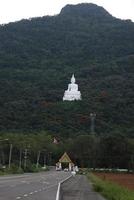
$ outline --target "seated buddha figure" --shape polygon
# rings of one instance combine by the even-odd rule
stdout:
[[[71,80],[71,82],[72,83],[68,84],[68,88],[67,91],[66,89],[63,97],[63,101],[66,101],[64,100],[68,101],[81,100],[81,94],[79,90],[78,92],[78,84],[75,83],[75,78],[73,73]]]

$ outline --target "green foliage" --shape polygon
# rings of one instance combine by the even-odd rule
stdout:
[[[32,173],[41,171],[41,166],[39,165],[37,169],[36,164],[32,164],[31,162],[28,162],[26,168],[25,167],[24,172],[32,172]]]
[[[24,173],[23,169],[18,167],[17,165],[13,163],[13,165],[12,163],[10,169],[7,167],[5,168],[4,173],[7,174],[23,174]]]
[[[11,164],[15,164],[9,169],[15,173],[19,173],[16,171],[22,168],[26,172],[35,172],[44,170],[48,170],[48,166],[53,166],[57,163],[64,152],[67,152],[72,160],[75,164],[82,168],[91,168],[95,170],[99,168],[107,169],[107,171],[112,170],[118,171],[118,169],[125,169],[129,172],[134,173],[134,158],[133,154],[134,150],[134,139],[126,137],[122,135],[99,136],[86,134],[68,138],[61,137],[57,138],[59,142],[58,144],[54,144],[53,141],[54,137],[49,134],[44,132],[40,132],[42,133],[30,134],[6,133],[0,136],[0,173],[6,172],[6,168],[8,171],[9,159],[9,154],[11,145],[12,143],[12,147]],[[3,139],[8,138],[8,141]],[[46,169],[41,167],[46,166]]]
[[[95,191],[101,193],[105,198],[106,196],[107,200],[133,200],[134,198],[134,192],[128,190],[123,187],[120,186],[114,183],[108,182],[109,181],[104,181],[100,179],[92,174],[91,174],[87,176],[89,177],[89,179],[93,182],[93,186],[95,190]]]
[[[75,137],[75,135],[79,135],[90,132],[90,112],[94,112],[97,114],[96,121],[96,133],[103,134],[116,132],[125,134],[133,137],[134,129],[134,92],[134,47],[133,43],[134,39],[134,23],[114,18],[104,9],[93,4],[80,4],[76,6],[69,5],[62,9],[61,14],[54,16],[48,16],[40,18],[34,18],[30,20],[22,20],[18,22],[0,26],[0,121],[0,132],[13,132],[22,133],[38,132],[46,130],[61,137]],[[82,95],[82,102],[62,102],[63,94],[70,80],[72,73],[75,73]]]

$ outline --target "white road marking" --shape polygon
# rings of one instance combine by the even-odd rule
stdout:
[[[32,192],[28,193],[31,195],[34,193]]]
[[[16,179],[23,178],[30,177],[30,175],[25,175],[21,176],[17,175],[15,176],[11,175],[13,176],[0,177],[0,182],[1,180],[4,181],[2,180],[13,179],[11,180]]]
[[[43,190],[48,189],[55,186],[56,185],[58,184],[55,184],[49,187],[46,187],[45,189],[45,187],[41,189],[37,190],[39,191],[36,190],[33,192],[28,193],[31,195],[34,193],[41,192]],[[16,200],[19,199],[23,198],[22,197],[18,197],[20,196],[16,197]],[[26,197],[29,195],[27,194],[22,195],[25,197]]]
[[[26,183],[26,180],[22,180],[24,181],[21,181],[21,183]]]

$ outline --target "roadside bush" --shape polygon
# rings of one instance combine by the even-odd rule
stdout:
[[[38,165],[38,169],[36,165],[37,164],[33,164],[29,161],[27,164],[26,169],[25,167],[24,172],[29,172],[33,173],[41,171],[43,171],[41,165]]]
[[[18,167],[18,165],[12,164],[11,165],[10,170],[7,166],[7,168],[5,168],[4,172],[7,174],[20,174],[24,173],[23,169]]]

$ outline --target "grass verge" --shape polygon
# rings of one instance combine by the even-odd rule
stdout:
[[[27,166],[25,169],[21,168],[20,169],[17,165],[13,164],[12,164],[10,168],[10,170],[8,167],[4,168],[1,168],[0,171],[0,176],[4,175],[15,174],[22,174],[26,172],[34,173],[48,171],[49,169],[49,167],[48,166],[42,167],[39,165],[37,169],[36,164],[28,165]]]
[[[88,173],[87,175],[89,179],[90,179],[93,184],[93,187],[96,192],[98,192],[108,200],[134,200],[134,193],[133,191],[129,191],[129,190],[114,183],[107,181],[102,180],[96,176],[91,173]]]

